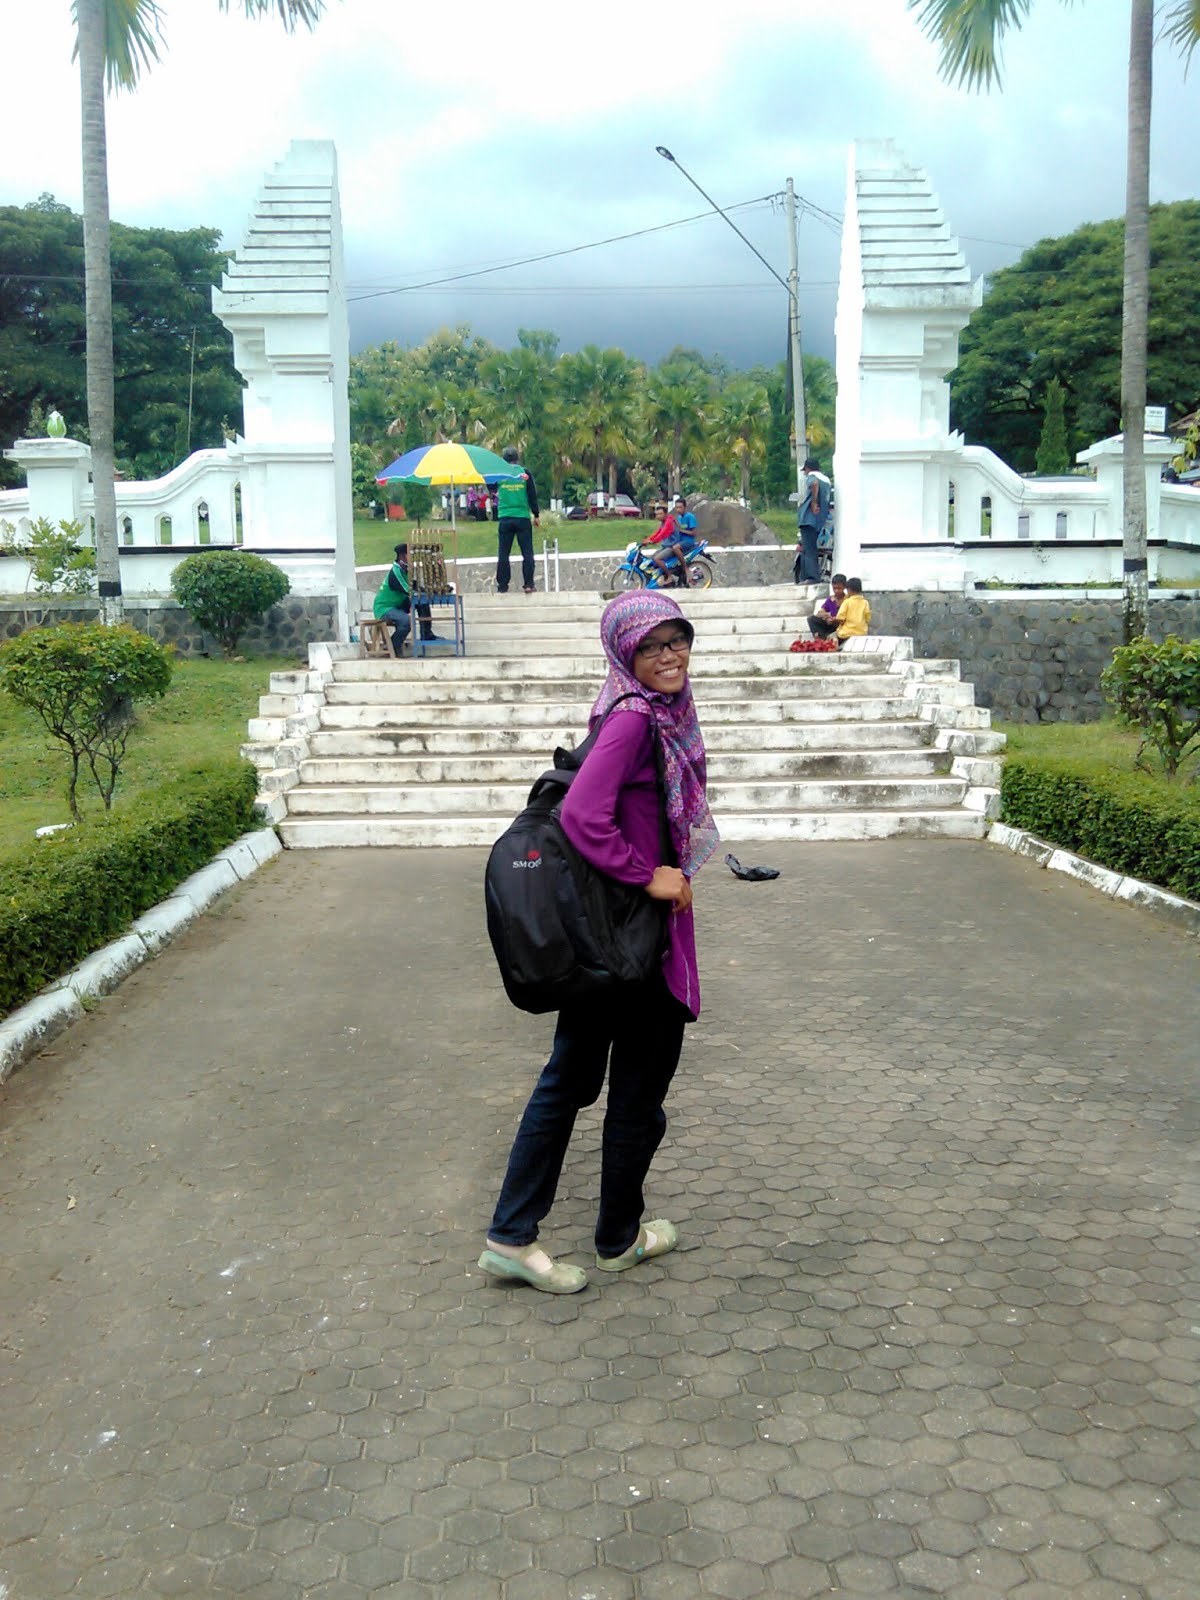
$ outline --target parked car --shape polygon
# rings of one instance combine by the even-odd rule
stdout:
[[[642,515],[641,509],[630,496],[623,494],[611,496],[601,491],[595,491],[588,496],[589,514],[593,516],[615,516],[639,519]]]
[[[585,505],[574,505],[567,508],[564,513],[566,520],[577,521],[587,521],[589,514],[589,508]]]

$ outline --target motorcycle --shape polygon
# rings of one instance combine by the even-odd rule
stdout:
[[[614,591],[648,588],[682,587],[672,569],[677,569],[678,561],[673,556],[665,574],[644,551],[640,543],[636,541],[627,546],[624,559],[611,575],[610,586]],[[706,589],[711,586],[715,575],[713,563],[717,551],[709,548],[708,540],[699,540],[687,557],[687,586],[698,589]]]

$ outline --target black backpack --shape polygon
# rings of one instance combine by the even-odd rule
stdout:
[[[553,767],[534,782],[526,806],[492,847],[485,874],[485,899],[488,930],[506,992],[515,1007],[533,1013],[556,1011],[569,1002],[610,994],[618,985],[647,980],[659,970],[666,941],[669,903],[652,900],[642,887],[621,883],[594,869],[578,852],[564,833],[559,814],[561,803],[598,736],[605,717],[576,750],[555,749]],[[661,745],[656,722],[651,717],[660,799],[664,789]],[[672,862],[664,808],[659,821],[664,863]]]

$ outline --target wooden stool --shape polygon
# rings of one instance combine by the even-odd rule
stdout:
[[[391,633],[392,624],[370,615],[360,617],[358,624],[359,643],[359,658],[378,657],[395,659]]]

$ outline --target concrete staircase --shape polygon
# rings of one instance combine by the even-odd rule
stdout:
[[[313,645],[309,670],[274,674],[243,751],[260,770],[260,804],[288,847],[489,845],[519,808],[556,745],[578,742],[605,669],[598,641],[599,594],[469,596],[466,658],[434,653],[419,661],[361,661],[355,645]],[[998,784],[998,752],[1003,744],[952,661],[914,661],[909,639],[870,637],[835,655],[793,655],[787,651],[814,596],[790,586],[702,592],[680,598],[698,633],[690,671],[709,755],[710,802],[724,838],[734,842],[784,838],[845,840],[905,836],[981,837]]]

